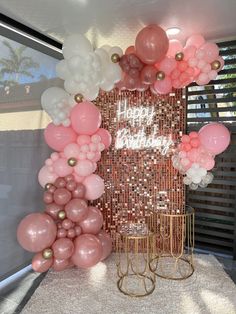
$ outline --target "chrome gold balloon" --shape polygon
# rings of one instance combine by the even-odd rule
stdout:
[[[77,159],[73,157],[69,158],[67,162],[69,166],[74,167],[77,163]]]
[[[115,54],[112,54],[111,59],[112,62],[114,63],[118,63],[120,61],[120,57],[117,53],[113,53]]]
[[[47,248],[43,250],[42,254],[44,259],[48,259],[52,258],[53,254],[53,250],[49,248]]]
[[[58,218],[62,220],[65,219],[66,215],[65,211],[63,210],[62,210],[58,212]]]
[[[180,52],[175,55],[175,60],[178,61],[182,61],[184,57],[184,56],[183,52]]]
[[[211,68],[212,70],[216,70],[220,69],[221,65],[220,61],[216,60],[211,63]]]
[[[158,71],[156,75],[156,79],[159,80],[164,80],[165,76],[165,73],[162,71]]]
[[[82,102],[83,100],[83,95],[79,93],[74,96],[74,100],[78,103]]]
[[[51,183],[47,183],[45,186],[45,189],[46,191],[52,186],[54,185]]]

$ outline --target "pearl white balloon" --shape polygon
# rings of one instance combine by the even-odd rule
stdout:
[[[56,87],[51,87],[47,89],[46,89],[41,96],[41,102],[43,109],[45,109],[46,112],[50,106],[51,107],[54,104],[60,102],[62,99],[67,97],[68,95],[62,88]]]
[[[114,54],[116,53],[117,54],[121,57],[123,54],[123,52],[121,48],[117,46],[112,47],[109,51],[109,55],[110,57]]]
[[[66,60],[61,60],[61,62],[60,60],[56,66],[56,72],[59,78],[63,79],[63,80],[67,79],[70,75],[70,74]]]
[[[65,39],[62,50],[65,59],[68,59],[74,56],[79,56],[83,57],[85,56],[89,53],[93,51],[93,48],[90,42],[85,36],[78,34],[74,34]]]

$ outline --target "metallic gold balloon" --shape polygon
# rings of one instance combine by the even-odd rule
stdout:
[[[180,52],[175,55],[175,60],[178,61],[182,61],[184,57],[184,53],[182,52]]]
[[[58,218],[62,220],[65,219],[66,215],[65,211],[63,210],[62,210],[58,212]]]
[[[112,62],[114,63],[118,63],[120,61],[120,57],[117,53],[113,53],[115,54],[112,54],[111,59]]]
[[[82,102],[83,100],[83,95],[79,93],[74,96],[74,100],[78,103]]]
[[[221,65],[220,61],[216,60],[212,62],[211,65],[211,69],[214,70],[218,70],[221,66]]]
[[[162,71],[158,71],[156,75],[156,79],[159,80],[164,80],[165,76],[165,73]]]
[[[44,259],[48,259],[52,258],[53,254],[53,250],[49,248],[47,248],[43,250],[42,254]]]
[[[69,158],[67,162],[69,166],[74,167],[77,163],[77,159],[73,157]]]
[[[45,186],[45,189],[46,191],[52,186],[54,185],[51,183],[47,183]]]

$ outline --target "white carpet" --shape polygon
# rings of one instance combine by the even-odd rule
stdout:
[[[140,314],[144,313],[151,314],[236,314],[236,287],[234,283],[224,271],[220,263],[212,255],[197,255],[195,258],[195,272],[191,277],[183,281],[171,281],[157,278],[156,287],[155,291],[151,295],[141,298],[131,298],[120,293],[116,286],[117,277],[114,256],[112,256],[104,263],[100,263],[89,270],[71,269],[58,273],[50,271],[45,278],[23,310],[21,314],[117,314]]]

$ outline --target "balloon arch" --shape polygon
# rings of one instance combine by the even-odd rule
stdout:
[[[91,267],[108,256],[112,249],[112,242],[110,236],[101,229],[103,225],[103,218],[101,212],[96,207],[88,206],[87,201],[92,201],[99,198],[104,193],[104,181],[95,172],[103,150],[109,148],[111,141],[111,134],[101,127],[101,115],[98,109],[91,101],[96,99],[100,90],[108,92],[115,88],[142,91],[149,89],[155,94],[168,94],[174,89],[182,88],[195,81],[199,85],[205,85],[211,80],[216,78],[217,74],[224,66],[224,61],[219,55],[219,47],[214,43],[206,42],[202,35],[197,34],[189,37],[184,46],[177,40],[169,40],[164,30],[157,25],[149,25],[140,31],[135,40],[135,45],[127,48],[124,54],[120,47],[103,46],[94,50],[88,39],[82,35],[76,34],[69,36],[63,44],[63,53],[64,59],[59,62],[56,68],[58,76],[64,80],[64,89],[56,87],[51,87],[44,92],[41,99],[43,109],[48,113],[52,120],[45,130],[44,134],[46,143],[54,150],[39,172],[38,179],[41,186],[45,188],[44,197],[45,208],[43,213],[32,213],[25,217],[18,226],[17,237],[20,244],[26,250],[36,253],[32,261],[32,266],[35,271],[42,272],[46,271],[50,268],[59,271],[73,265],[84,268]],[[180,143],[175,153],[172,157],[173,166],[185,175],[183,182],[195,190],[198,186],[204,187],[212,181],[213,176],[208,171],[214,167],[214,156],[225,150],[230,143],[230,136],[226,127],[221,124],[215,123],[204,126],[199,132],[192,132],[188,135],[183,135]]]

